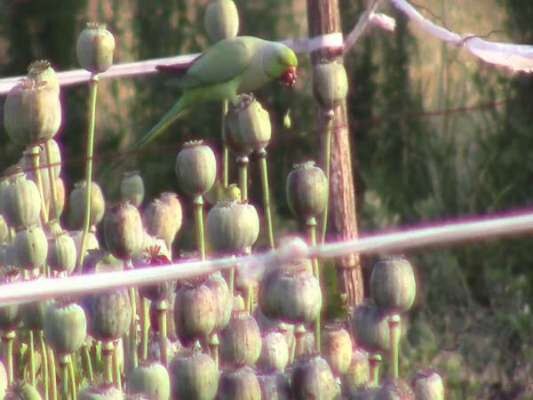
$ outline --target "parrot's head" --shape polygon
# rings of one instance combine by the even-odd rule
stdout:
[[[297,76],[297,69],[298,61],[296,55],[292,49],[280,43],[276,43],[264,52],[263,61],[263,66],[267,75],[289,87],[293,87],[295,85]]]

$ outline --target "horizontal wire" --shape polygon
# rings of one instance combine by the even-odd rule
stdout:
[[[134,269],[125,271],[105,272],[60,278],[44,279],[0,285],[0,305],[5,305],[44,300],[60,296],[68,296],[90,294],[121,287],[132,286],[144,286],[164,281],[186,279],[237,266],[240,272],[259,278],[267,268],[304,257],[335,258],[355,253],[364,254],[372,254],[412,249],[434,245],[463,244],[467,241],[479,241],[526,234],[533,231],[533,212],[529,210],[503,216],[482,218],[415,228],[389,233],[372,235],[352,240],[309,247],[300,239],[289,240],[278,249],[265,253],[241,257],[229,257],[204,261],[177,263],[165,266]]]

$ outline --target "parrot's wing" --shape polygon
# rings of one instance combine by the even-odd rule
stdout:
[[[187,89],[221,83],[229,81],[237,77],[249,66],[257,47],[248,41],[236,39],[229,39],[219,42],[210,48],[194,62],[180,82],[182,88]]]

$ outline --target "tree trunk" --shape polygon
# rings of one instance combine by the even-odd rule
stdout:
[[[329,208],[330,235],[328,240],[344,240],[353,239],[358,236],[355,197],[355,187],[353,175],[350,145],[350,134],[345,100],[334,111],[334,116],[331,123],[333,131],[331,149],[330,194]],[[361,267],[359,255],[355,253],[338,260],[337,273],[342,295],[346,300],[347,307],[351,308],[361,303],[364,296],[364,292]],[[341,31],[341,27],[338,0],[307,0],[309,37],[313,37],[325,34]],[[324,49],[312,53],[311,58],[314,65],[321,60],[338,58],[338,62],[343,62],[342,53],[337,49]],[[318,129],[324,140],[327,121],[323,115],[319,112]]]

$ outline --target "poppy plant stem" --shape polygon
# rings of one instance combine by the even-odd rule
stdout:
[[[270,198],[269,177],[268,172],[267,151],[263,149],[258,152],[260,168],[261,176],[261,181],[263,197],[263,203],[269,243],[271,249],[275,249],[275,241],[274,236],[271,209]]]

